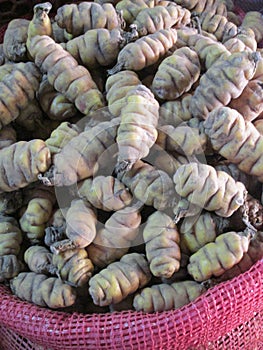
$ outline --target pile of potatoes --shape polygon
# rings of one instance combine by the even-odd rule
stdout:
[[[62,5],[51,17],[52,5],[48,2],[35,5],[32,20],[15,18],[9,22],[0,51],[0,282],[6,284],[18,298],[41,306],[68,312],[99,313],[129,310],[152,312],[176,309],[193,301],[209,288],[241,274],[263,257],[263,209],[261,196],[263,177],[263,69],[262,49],[258,46],[263,38],[263,16],[257,11],[248,11],[243,19],[235,15],[233,1],[221,0],[116,0],[111,1],[95,0]]]

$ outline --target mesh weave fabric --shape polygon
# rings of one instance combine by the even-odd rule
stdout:
[[[4,34],[7,27],[7,24],[6,24],[2,26],[1,25],[0,32],[0,43],[4,42],[3,41]]]
[[[14,332],[8,328],[1,326],[0,327],[0,349],[3,350],[54,350],[50,348],[47,348],[44,346],[39,345],[32,342],[20,335]]]
[[[250,11],[263,11],[263,1],[261,0],[245,0],[247,1],[241,0],[234,0],[235,6],[239,7],[245,11],[247,12]]]
[[[228,349],[244,349],[263,350],[263,342],[258,342],[254,347],[253,342],[251,346],[251,339],[253,339],[259,335],[260,328],[258,327],[263,320],[263,315],[258,314],[247,322],[239,326],[231,332],[225,336],[214,342],[208,342],[206,347],[200,346],[195,347],[195,349],[219,350]],[[0,346],[1,350],[55,350],[54,348],[46,347],[32,342],[20,335],[16,333],[8,328],[0,326]]]
[[[167,312],[151,314],[145,314],[138,312],[127,311],[110,314],[95,314],[91,315],[71,314],[44,309],[20,300],[11,294],[9,289],[0,285],[0,350],[57,350],[61,349],[116,350],[221,350],[263,350],[263,259],[248,271],[233,280],[225,282],[209,290],[194,302],[180,309]],[[17,10],[19,1],[0,0],[0,25],[6,21],[26,14],[30,10],[21,7],[18,14]],[[34,4],[42,1],[34,1],[20,0],[20,4],[30,4],[31,11]],[[0,29],[0,43],[2,40],[6,25]],[[58,7],[63,1],[49,1]],[[14,8],[9,8],[10,3]]]
[[[256,350],[262,348],[263,334],[263,260],[261,260],[248,271],[230,281],[225,282],[211,288],[194,302],[178,310],[151,314],[145,314],[141,312],[127,311],[113,313],[85,315],[78,313],[70,314],[41,308],[23,301],[12,295],[8,288],[0,285],[0,324],[21,335],[34,343],[58,350],[62,349],[117,350],[129,349],[134,350],[192,350],[207,349]]]

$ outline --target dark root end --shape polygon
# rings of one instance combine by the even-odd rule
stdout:
[[[54,165],[53,165],[49,168],[48,172],[47,170],[44,174],[38,174],[38,178],[44,185],[49,186],[54,186]]]

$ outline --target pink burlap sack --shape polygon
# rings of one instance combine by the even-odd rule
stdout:
[[[210,350],[263,350],[263,260],[261,260],[248,271],[233,279],[211,288],[194,302],[178,310],[149,314],[145,314],[141,312],[129,311],[101,314],[86,315],[79,313],[70,314],[43,308],[22,301],[15,297],[7,287],[0,285],[0,350],[56,350],[60,349],[115,350]],[[41,1],[0,1],[1,12],[0,17],[0,25],[4,24],[0,30],[0,42],[2,42],[7,20],[27,14],[26,7]],[[236,8],[241,17],[248,8]],[[12,2],[13,10],[2,6]],[[56,7],[60,2],[51,1]],[[249,6],[253,6],[252,1]],[[256,6],[260,6],[259,1]],[[19,9],[19,13],[14,11]]]
[[[256,350],[263,349],[263,259],[245,273],[229,281],[220,284],[210,289],[195,301],[178,310],[149,314],[132,311],[126,311],[111,313],[86,315],[78,313],[69,314],[38,307],[23,301],[12,295],[8,288],[0,285],[0,326],[0,340],[7,342],[7,347],[3,350],[20,349],[20,347],[12,348],[15,336],[20,335],[19,342],[25,342],[24,349],[43,349],[39,347],[29,347],[28,342],[54,350],[80,349],[95,350],[193,350],[215,349],[236,350]]]

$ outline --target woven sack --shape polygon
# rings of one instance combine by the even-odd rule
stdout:
[[[24,338],[26,346],[29,341],[40,346],[44,346],[46,350],[59,350],[76,349],[99,350],[202,350],[208,349],[237,350],[263,350],[263,258],[248,271],[233,279],[220,284],[210,289],[195,301],[178,310],[149,314],[132,311],[126,311],[111,313],[86,315],[79,313],[70,314],[59,311],[54,311],[36,306],[20,300],[12,294],[7,287],[0,286],[0,325],[10,332],[5,335],[5,342],[9,337],[9,343],[6,349],[11,350],[14,339],[12,331]],[[28,349],[25,345],[24,349]]]
[[[251,11],[260,11],[262,14],[263,10],[263,1],[261,0],[245,0],[247,1],[241,0],[235,0],[234,2],[236,6],[240,7],[242,10],[246,12]]]
[[[0,350],[57,350],[61,349],[114,350],[221,350],[263,350],[263,260],[261,260],[248,271],[233,279],[220,284],[210,289],[195,301],[178,310],[149,314],[145,314],[141,312],[129,311],[101,314],[86,315],[79,313],[70,314],[59,311],[50,310],[22,301],[12,294],[8,288],[0,284]],[[7,22],[14,18],[28,16],[30,19],[33,5],[42,1],[12,0],[0,1],[0,42],[2,41]],[[51,1],[54,10],[67,1]]]

